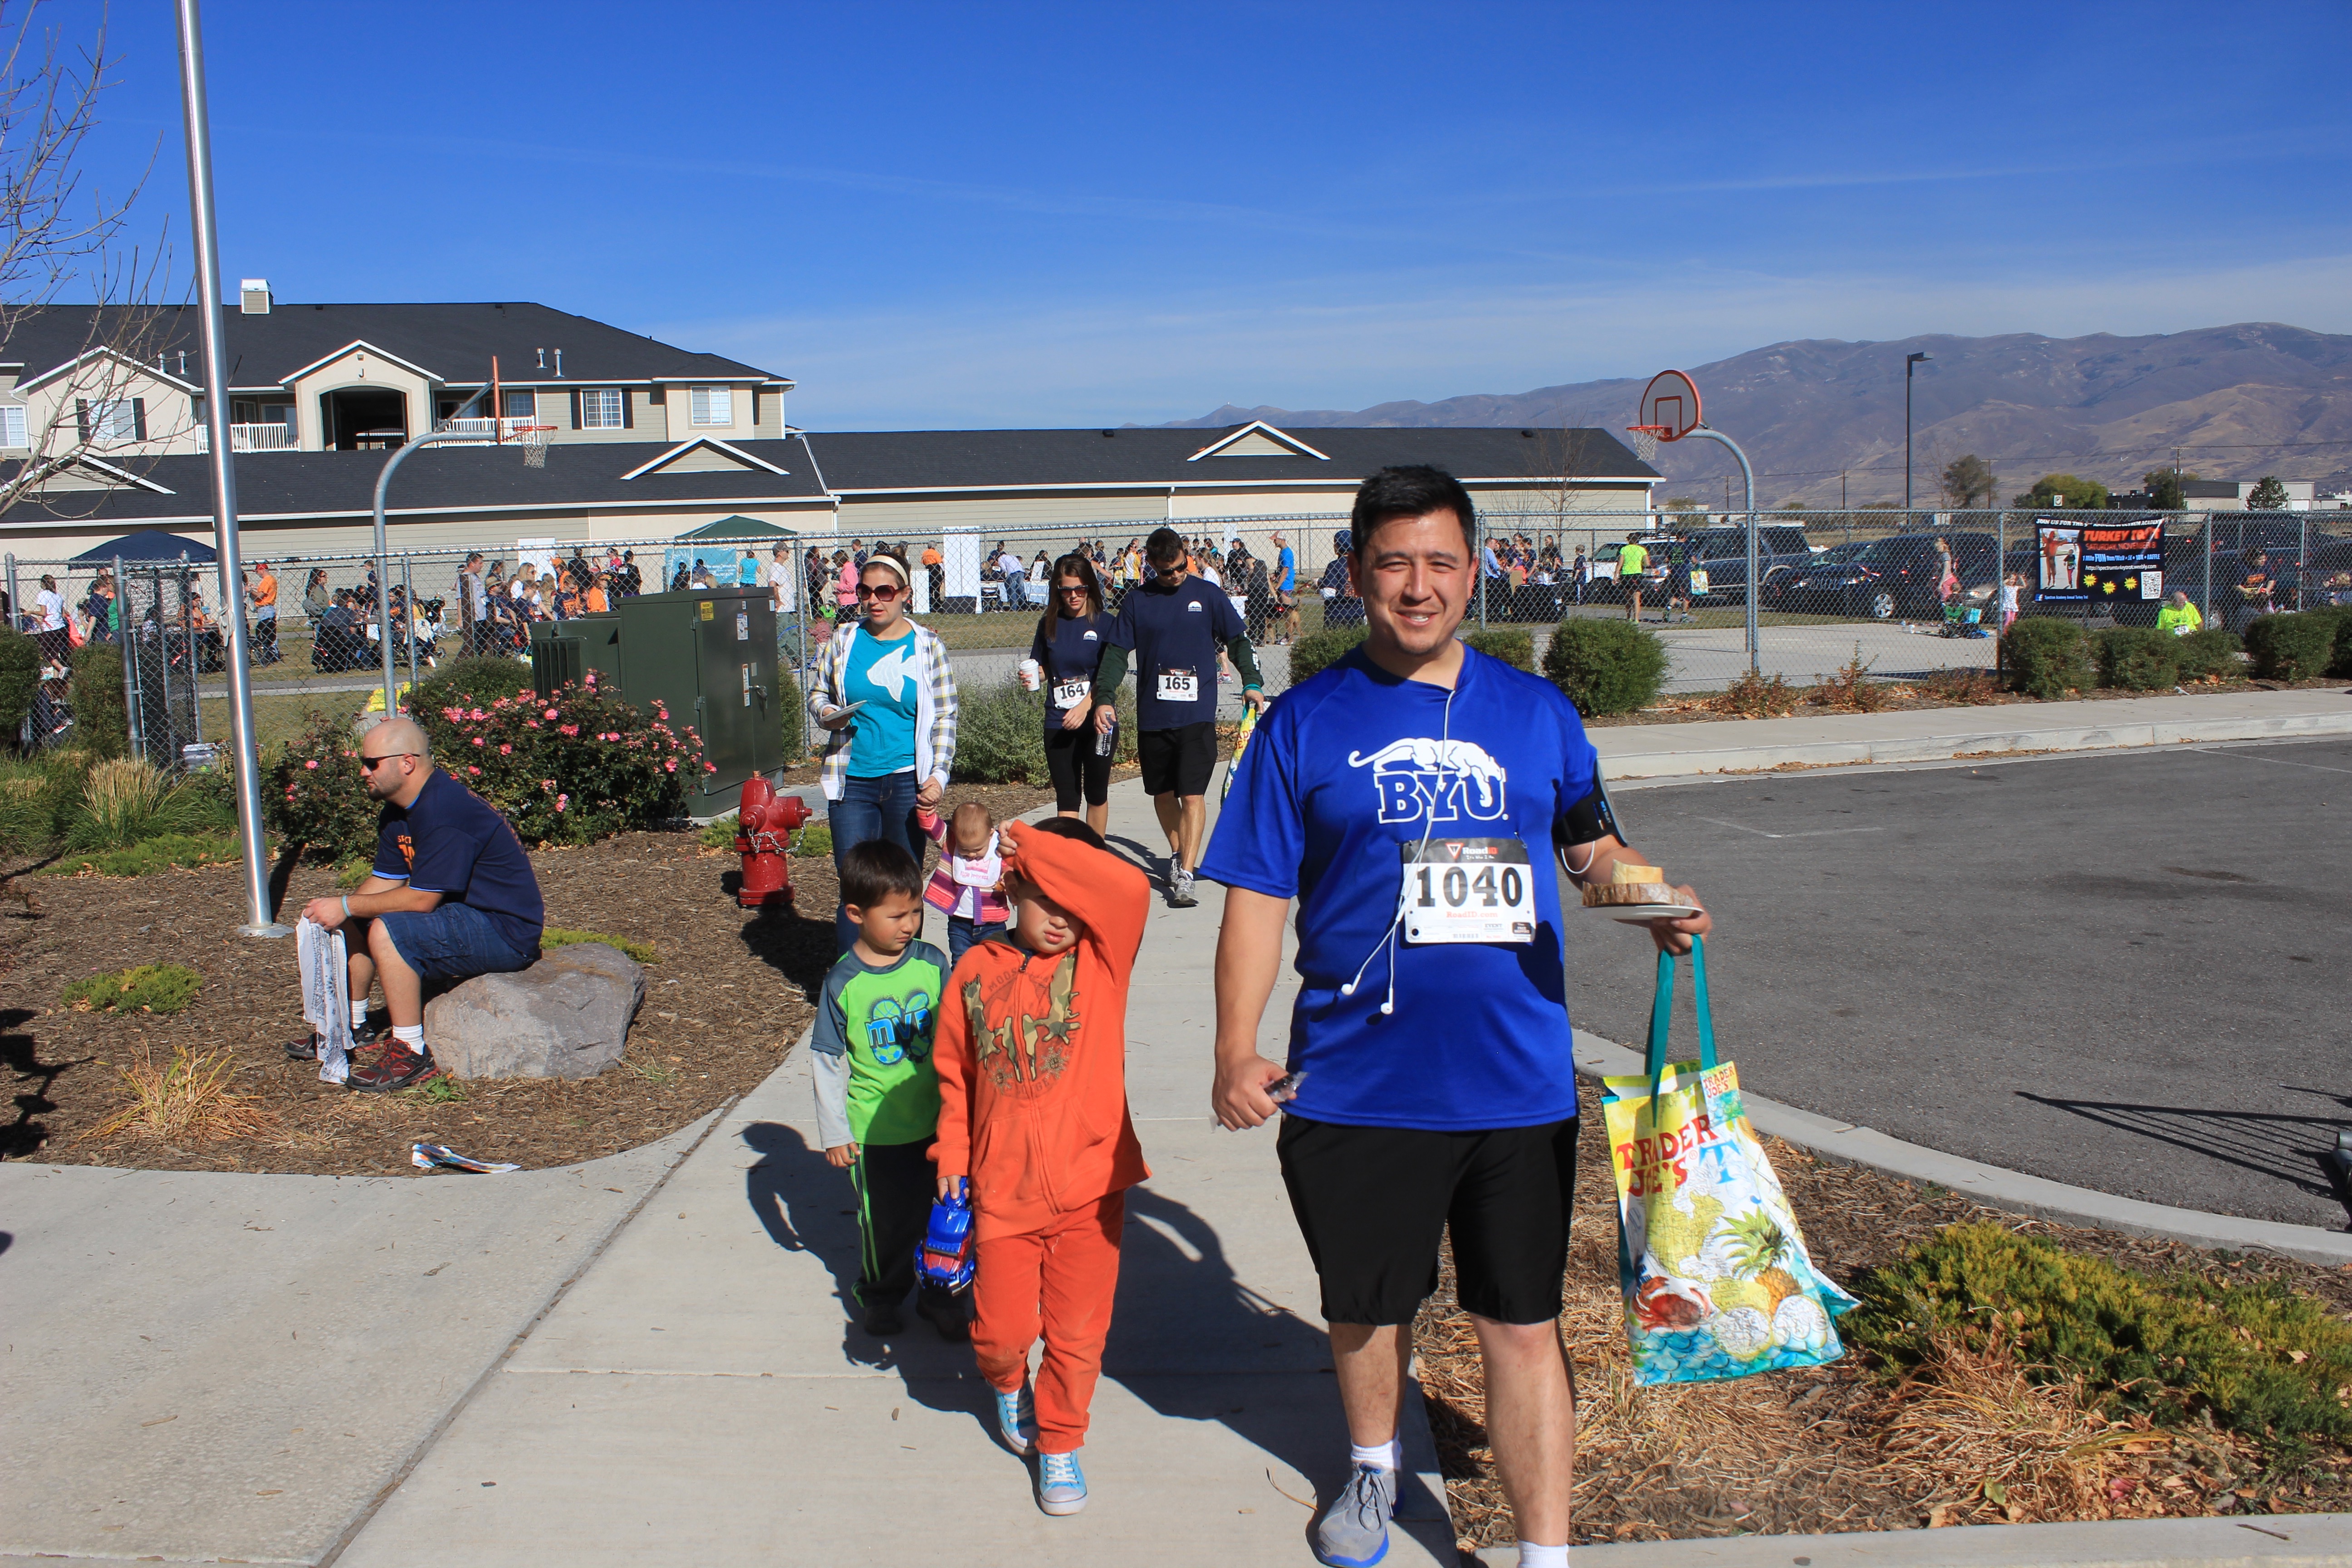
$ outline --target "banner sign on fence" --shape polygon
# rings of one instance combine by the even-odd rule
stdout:
[[[2113,524],[2066,524],[2042,518],[2036,521],[2039,569],[2035,597],[2040,601],[2084,604],[2126,600],[2158,601],[2163,597],[2164,531],[2161,521]]]

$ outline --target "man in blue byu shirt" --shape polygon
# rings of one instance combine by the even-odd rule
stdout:
[[[349,895],[311,900],[301,913],[331,930],[346,927],[354,1035],[362,1030],[372,980],[382,980],[393,1040],[376,1061],[352,1068],[349,1084],[355,1089],[383,1092],[415,1081],[434,1070],[423,1031],[423,979],[456,980],[528,968],[538,957],[545,908],[532,868],[512,828],[496,810],[432,763],[427,737],[413,721],[397,715],[375,725],[360,739],[358,763],[364,789],[383,804],[373,875]]]
[[[1226,1128],[1256,1127],[1278,1110],[1268,1090],[1287,1069],[1256,1054],[1256,1029],[1276,980],[1289,900],[1299,900],[1297,973],[1287,1070],[1297,1075],[1276,1145],[1292,1205],[1317,1269],[1354,1453],[1351,1482],[1314,1528],[1321,1562],[1357,1568],[1381,1559],[1396,1492],[1398,1404],[1414,1312],[1436,1283],[1440,1237],[1451,1227],[1461,1304],[1473,1317],[1485,1364],[1492,1436],[1526,1563],[1565,1562],[1575,1432],[1570,1384],[1558,1329],[1579,1126],[1554,846],[1577,880],[1607,883],[1616,862],[1643,863],[1614,832],[1592,747],[1573,708],[1551,684],[1466,648],[1454,636],[1479,580],[1472,501],[1456,480],[1433,468],[1387,468],[1363,484],[1353,506],[1351,569],[1369,626],[1365,645],[1276,700],[1240,765],[1201,875],[1228,887],[1217,958],[1216,1115]],[[1657,944],[1681,952],[1711,924],[1704,914],[1650,925]]]

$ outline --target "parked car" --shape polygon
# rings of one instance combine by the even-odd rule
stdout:
[[[1696,555],[1695,565],[1707,574],[1706,590],[1696,595],[1696,602],[1705,604],[1743,603],[1748,574],[1746,528],[1726,527],[1700,531],[1690,537]],[[1809,542],[1802,525],[1760,522],[1757,530],[1759,581],[1769,582],[1774,573],[1795,571],[1811,565],[1820,553]]]
[[[1828,552],[1770,589],[1769,607],[1782,611],[1885,620],[1922,618],[1940,614],[1940,562],[1934,535],[1917,534],[1891,537]],[[1992,536],[1981,533],[1946,533],[1963,593],[1993,588],[2000,574],[1999,545]]]

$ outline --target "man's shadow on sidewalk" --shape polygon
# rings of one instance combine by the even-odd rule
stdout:
[[[1336,1389],[1326,1378],[1331,1360],[1324,1331],[1262,1296],[1235,1276],[1214,1228],[1182,1204],[1140,1185],[1129,1191],[1118,1290],[1105,1359],[1105,1376],[1119,1383],[1161,1416],[1214,1421],[1328,1490],[1347,1442]],[[909,1397],[935,1411],[967,1414],[994,1443],[992,1402],[967,1346],[945,1343],[908,1307],[908,1332],[887,1342],[866,1336],[855,1321],[854,1292],[862,1254],[848,1181],[795,1126],[762,1121],[744,1129],[743,1140],[761,1158],[745,1172],[747,1200],[776,1246],[810,1254],[827,1268],[844,1329],[843,1354],[849,1363],[899,1372]]]

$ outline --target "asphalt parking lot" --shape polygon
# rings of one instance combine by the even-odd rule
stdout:
[[[2157,1203],[2344,1229],[2347,1211],[2321,1159],[2352,1111],[2352,739],[2079,755],[1905,771],[1822,771],[1624,790],[1616,796],[1630,841],[1706,899],[1719,928],[1708,949],[1718,1043],[1750,1091],[2010,1169]],[[1640,1047],[1655,974],[1643,941],[1632,930],[1570,908],[1569,999],[1578,1026]],[[1696,1049],[1686,1022],[1678,1021],[1677,1045]]]

